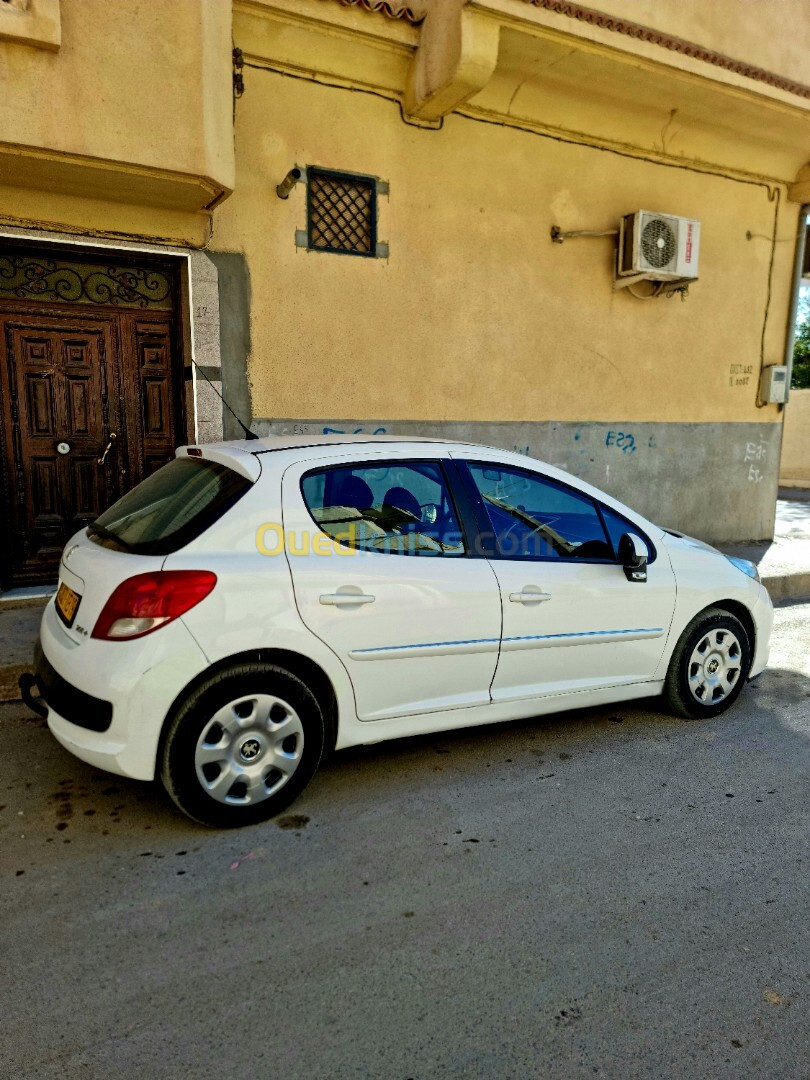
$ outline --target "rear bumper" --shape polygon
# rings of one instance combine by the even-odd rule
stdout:
[[[41,697],[48,708],[53,710],[75,725],[96,732],[106,732],[112,723],[113,707],[111,702],[90,695],[71,684],[59,674],[45,656],[40,641],[36,643],[34,655],[35,681]]]
[[[134,779],[153,780],[161,732],[170,708],[189,682],[208,668],[208,660],[180,619],[146,637],[129,642],[106,642],[89,639],[77,644],[63,630],[51,603],[43,613],[37,657],[37,684],[48,711],[48,725],[56,740],[77,757],[98,768]]]

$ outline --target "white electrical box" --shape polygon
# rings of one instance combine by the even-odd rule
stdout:
[[[787,399],[787,367],[783,365],[772,365],[764,368],[761,373],[759,395],[761,401],[765,403],[784,403]]]
[[[621,218],[618,257],[618,276],[641,276],[656,281],[697,279],[700,236],[700,221],[670,215],[642,211]]]

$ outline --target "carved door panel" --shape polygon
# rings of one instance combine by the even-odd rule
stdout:
[[[124,493],[172,457],[177,444],[186,441],[181,333],[178,317],[179,279],[175,263],[157,259],[145,266],[126,253],[61,252],[23,245],[0,251],[0,588],[56,581],[59,557],[67,539]],[[114,432],[116,436],[102,465],[98,463]]]
[[[120,397],[114,363],[109,362],[116,354],[114,317],[72,317],[50,314],[0,315],[0,333],[5,361],[0,382],[4,409],[3,434],[6,485],[4,515],[8,514],[6,546],[15,585],[55,579],[62,547],[73,533],[95,517],[121,494],[119,444],[102,465],[97,464],[112,431],[121,437]],[[3,580],[7,584],[9,566],[3,566]]]
[[[176,404],[182,396],[182,384],[178,383],[179,366],[176,362],[172,321],[170,316],[161,314],[133,313],[121,316],[123,382],[131,390],[127,402],[127,421],[131,444],[139,446],[139,452],[130,457],[130,473],[127,479],[128,486],[133,486],[172,458],[176,447],[183,437],[178,427],[178,409]]]

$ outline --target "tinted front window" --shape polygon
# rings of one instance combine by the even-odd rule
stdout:
[[[502,556],[520,558],[613,559],[613,552],[605,534],[595,503],[588,497],[531,472],[498,465],[482,465],[470,464],[470,471],[483,501],[495,537],[497,549]]]
[[[179,458],[171,461],[134,488],[99,517],[88,527],[92,537],[138,554],[168,554],[178,550],[200,535],[226,512],[252,486],[250,481],[223,465],[199,459]]]
[[[313,519],[322,531],[347,546],[384,554],[411,555],[463,555],[464,549],[461,532],[441,468],[436,463],[394,462],[322,470],[308,474],[302,482],[303,497]]]

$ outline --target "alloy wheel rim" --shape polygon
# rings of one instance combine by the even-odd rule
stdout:
[[[739,679],[742,665],[742,652],[739,640],[731,630],[717,627],[701,637],[692,651],[687,670],[689,689],[694,699],[705,706],[720,703],[729,695]]]
[[[267,694],[251,694],[233,699],[214,713],[205,725],[197,741],[194,764],[198,780],[203,789],[218,802],[234,806],[255,805],[275,794],[289,782],[300,764],[304,746],[303,725],[295,709],[283,699]]]

